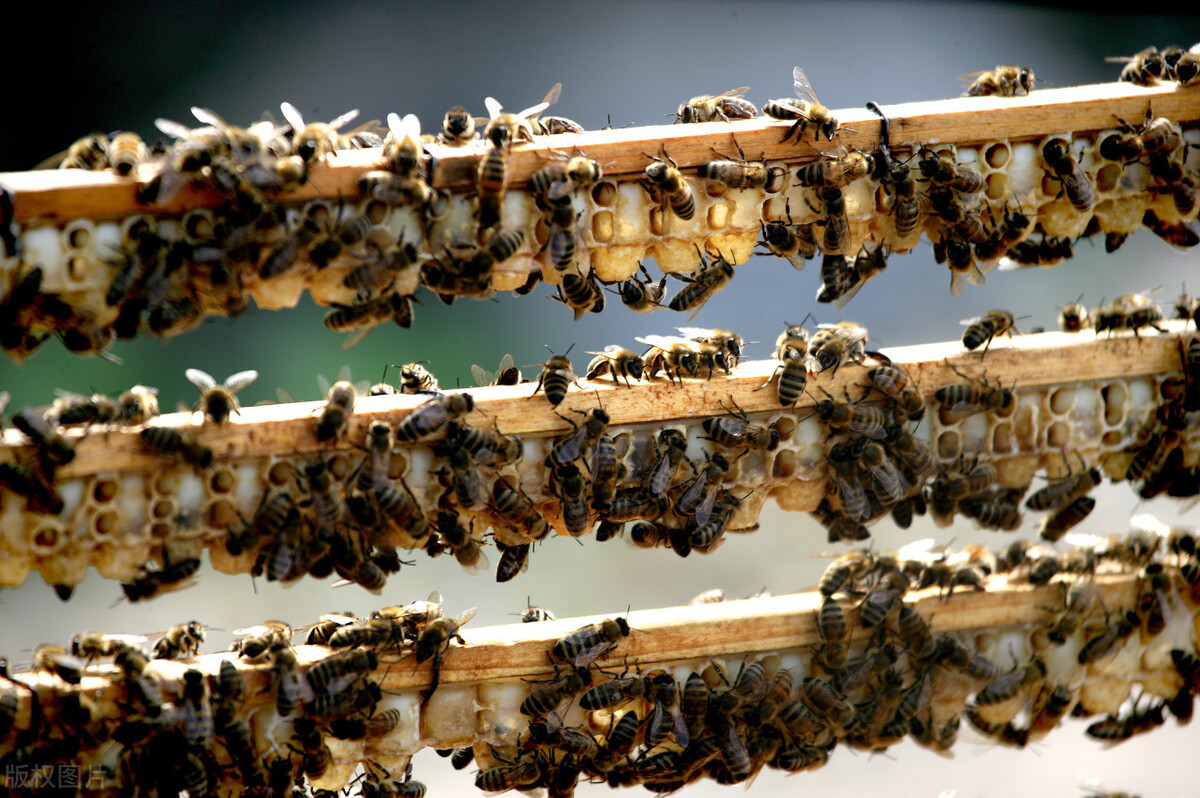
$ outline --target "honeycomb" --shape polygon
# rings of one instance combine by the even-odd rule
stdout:
[[[487,792],[590,780],[663,791],[705,776],[723,784],[744,782],[765,766],[795,772],[822,767],[838,746],[879,753],[908,736],[943,753],[954,749],[962,721],[997,744],[1023,747],[1042,739],[1068,716],[1095,718],[1086,733],[1101,743],[1116,743],[1176,718],[1189,721],[1198,682],[1196,538],[1188,531],[1162,528],[1111,537],[1061,553],[1030,543],[1001,550],[852,552],[831,564],[817,592],[631,613],[626,617],[569,619],[465,631],[464,643],[455,645],[442,635],[459,631],[472,612],[450,619],[430,601],[380,610],[367,620],[333,616],[309,628],[308,644],[291,644],[295,630],[277,625],[255,628],[228,653],[197,656],[187,647],[164,659],[130,655],[140,644],[112,635],[77,636],[67,648],[40,656],[37,669],[11,674],[0,695],[6,714],[0,741],[5,760],[32,766],[5,773],[9,788],[28,787],[38,768],[69,762],[110,792],[137,784],[216,786],[230,795],[304,781],[313,789],[339,790],[356,778],[385,784],[409,782],[411,756],[423,747],[455,749],[455,759],[477,762],[476,785]],[[431,670],[393,667],[409,655],[432,663],[441,679],[430,689]],[[169,631],[167,639],[204,638],[191,624]],[[723,640],[721,653],[699,654],[714,634]],[[1047,561],[1060,570],[1052,581],[1038,577]],[[329,623],[321,644],[311,637]]]
[[[572,222],[559,228],[543,196],[527,185],[513,184],[500,200],[500,226],[481,230],[471,178],[431,191],[422,207],[386,194],[334,192],[343,199],[293,200],[287,193],[257,198],[252,210],[243,209],[226,188],[224,204],[170,214],[142,204],[143,212],[122,218],[33,219],[18,226],[0,261],[0,299],[12,317],[1,342],[12,357],[21,360],[56,331],[72,351],[101,352],[116,337],[133,337],[144,327],[163,337],[193,328],[208,314],[238,316],[252,299],[266,310],[294,306],[307,289],[318,304],[335,307],[326,324],[351,333],[394,318],[402,327],[412,324],[411,298],[422,285],[449,299],[459,295],[484,298],[503,290],[529,291],[538,279],[557,286],[571,273],[587,291],[569,302],[577,315],[602,308],[593,279],[610,284],[631,281],[650,257],[665,274],[696,275],[710,258],[735,266],[746,262],[771,224],[814,231],[815,251],[853,263],[861,253],[908,252],[925,236],[950,267],[952,294],[976,283],[1007,253],[1016,261],[1006,266],[1053,265],[1071,254],[1071,239],[1103,233],[1110,248],[1144,225],[1177,246],[1192,246],[1196,236],[1185,226],[1198,212],[1186,177],[1200,166],[1200,132],[1190,117],[1171,122],[1167,144],[1150,159],[1154,169],[1105,146],[1109,139],[1132,136],[1124,129],[1085,130],[982,142],[904,142],[866,155],[885,168],[854,179],[825,178],[844,206],[845,235],[834,236],[823,189],[799,179],[808,162],[836,171],[850,154],[843,143],[824,151],[811,147],[743,166],[765,169],[764,187],[740,188],[694,174],[710,156],[684,165],[678,174],[695,206],[686,220],[628,163],[620,172],[572,187],[567,197]],[[1091,199],[1080,211],[1042,152],[1056,142],[1064,145],[1078,185]],[[920,215],[909,233],[896,232],[898,173],[908,176]],[[975,176],[967,191],[945,186],[932,165],[939,159]],[[556,266],[550,239],[571,238],[573,249]],[[458,149],[427,144],[438,162],[461,156]],[[746,119],[735,124],[760,135],[780,128]],[[379,150],[363,150],[350,160],[378,167]],[[216,176],[202,171],[196,181],[220,189]],[[151,183],[154,168],[145,166],[140,179]],[[493,252],[502,233],[514,239]],[[559,158],[548,149],[539,164]],[[336,168],[360,175],[362,166]]]

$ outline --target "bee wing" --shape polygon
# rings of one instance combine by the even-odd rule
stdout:
[[[410,138],[415,141],[419,141],[421,136],[420,121],[418,117],[414,114],[410,113],[405,115],[400,121],[399,125],[400,129],[397,133],[398,137]],[[389,115],[389,128],[391,125],[391,119],[392,115]],[[393,128],[394,133],[396,128]]]
[[[1170,526],[1165,524],[1152,514],[1145,513],[1132,516],[1130,519],[1130,528],[1135,531],[1148,532],[1155,534],[1163,538],[1169,537],[1172,531]]]
[[[696,510],[695,516],[698,527],[704,525],[710,518],[714,509],[719,491],[719,486],[714,486],[709,489],[708,493]]]
[[[561,82],[554,84],[543,98],[542,102],[548,107],[556,103],[560,97],[562,86]]]
[[[319,391],[322,396],[327,396],[330,391],[331,385],[328,379],[323,374],[318,374],[317,379]]]
[[[859,279],[852,287],[848,288],[834,304],[835,308],[840,309],[844,307],[859,291],[868,280]]]
[[[473,364],[471,368],[472,375],[477,385],[481,387],[493,385],[495,382],[495,375],[488,371],[477,365]]]
[[[347,350],[358,344],[368,334],[380,325],[378,324],[370,324],[347,338],[347,339],[342,345],[342,350]]]
[[[700,338],[708,338],[713,337],[713,330],[709,328],[689,327],[677,327],[676,329],[685,339],[692,340],[696,340]]]
[[[980,316],[960,320],[959,324],[963,326],[969,326],[973,325],[982,321],[984,317]]]
[[[478,607],[473,607],[466,610],[455,618],[453,622],[456,628],[460,628],[474,618],[478,611]]]
[[[198,369],[190,368],[185,371],[186,377],[195,387],[203,392],[215,387],[217,384],[216,380],[210,374]]]
[[[522,110],[517,116],[522,119],[528,119],[536,116],[549,107],[549,103],[543,102]]]
[[[353,109],[340,115],[332,120],[328,125],[334,130],[339,129],[347,124],[357,118],[360,112],[359,109]]]
[[[191,135],[192,131],[191,129],[175,121],[163,118],[155,118],[155,126],[163,133],[174,138],[181,139],[185,138]]]
[[[680,343],[691,344],[687,339],[671,336],[650,335],[642,337],[635,337],[635,340],[646,345],[657,348],[663,351],[668,351],[672,345]]]
[[[970,82],[979,77],[992,71],[993,70],[983,70],[962,74],[960,74],[956,79],[963,82]]]
[[[945,559],[945,549],[935,549],[936,543],[935,538],[925,538],[913,541],[901,547],[896,553],[896,559],[901,560],[914,560],[924,562],[935,562]]]
[[[225,130],[232,128],[224,119],[214,112],[209,109],[193,106],[191,110],[193,114],[200,122],[218,129]]]
[[[501,374],[511,369],[516,368],[514,359],[511,353],[506,353],[502,358],[499,364],[497,374]]]
[[[985,279],[983,274],[975,263],[973,261],[964,276],[966,281],[974,285],[979,286],[984,285]]]
[[[955,271],[951,271],[951,281],[950,292],[952,296],[957,297],[961,294],[965,286],[964,281],[959,273]]]
[[[305,127],[305,122],[300,112],[291,104],[285,101],[281,103],[280,107],[283,117],[291,126],[294,131],[298,132]]]
[[[489,115],[489,119],[496,119],[502,112],[502,105],[492,97],[485,97],[484,103]]]
[[[814,103],[819,103],[816,93],[811,81],[804,70],[799,66],[795,66],[793,70],[794,89],[798,97]]]
[[[237,393],[256,380],[258,376],[257,370],[246,370],[229,376],[225,381],[224,386],[233,393]]]

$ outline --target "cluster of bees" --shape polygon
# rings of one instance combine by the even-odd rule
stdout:
[[[169,202],[184,186],[202,186],[223,198],[218,212],[191,212],[177,219],[137,216],[123,226],[121,243],[102,256],[107,288],[95,307],[74,307],[55,293],[43,292],[44,267],[17,265],[1,306],[0,346],[21,359],[55,333],[71,351],[101,352],[116,338],[130,338],[143,329],[164,337],[192,328],[210,311],[237,316],[264,285],[317,277],[336,262],[338,278],[323,290],[336,307],[325,317],[328,328],[360,335],[391,319],[404,328],[412,324],[414,295],[422,284],[448,303],[460,295],[486,299],[495,292],[495,272],[515,257],[538,259],[517,293],[528,293],[544,276],[576,315],[603,310],[606,296],[584,242],[586,200],[604,176],[604,166],[582,154],[551,161],[528,180],[533,218],[516,218],[505,200],[509,187],[508,155],[513,145],[551,134],[584,132],[577,122],[543,114],[559,95],[557,84],[540,104],[508,114],[494,98],[485,98],[487,118],[456,108],[447,113],[438,135],[423,135],[417,117],[389,114],[387,126],[374,121],[343,133],[356,110],[326,122],[307,122],[291,104],[283,103],[283,125],[266,118],[245,128],[230,124],[209,109],[193,108],[201,128],[159,118],[157,127],[174,141],[147,147],[134,133],[84,137],[54,161],[66,168],[107,169],[139,181],[138,198],[149,207]],[[871,152],[832,150],[800,168],[724,158],[681,170],[666,152],[654,157],[637,180],[658,207],[650,226],[667,230],[670,219],[693,220],[701,189],[790,191],[785,207],[763,209],[761,246],[798,267],[823,252],[818,301],[843,304],[886,267],[888,252],[911,250],[923,231],[934,246],[935,259],[949,266],[954,295],[993,267],[1050,266],[1071,255],[1072,239],[1036,233],[1039,221],[1022,196],[1003,201],[988,194],[979,164],[962,163],[950,150],[919,147],[903,160],[890,151],[887,118],[872,104],[884,121],[880,147]],[[1120,165],[1149,164],[1149,193],[1170,196],[1174,213],[1148,209],[1143,224],[1175,245],[1188,248],[1200,240],[1185,220],[1194,216],[1199,185],[1178,125],[1149,111],[1143,123],[1124,122],[1100,144],[1099,155]],[[672,309],[692,313],[733,278],[735,255],[707,245],[683,288],[668,302],[664,283],[636,277],[620,282],[618,294],[634,310]],[[343,150],[378,147],[381,161],[358,180],[364,204],[315,200],[298,208],[279,203],[276,197],[305,185],[310,172]],[[1092,221],[1083,235],[1105,232],[1095,215],[1097,166],[1062,137],[1042,144],[1039,165],[1047,186]],[[840,123],[818,99],[803,68],[792,71],[796,96],[767,101],[760,113],[788,125],[783,140],[835,140]],[[464,213],[444,190],[431,188],[432,153],[478,141],[484,145],[475,173],[475,193]],[[759,116],[743,89],[691,99],[677,108],[678,122],[736,122]],[[852,239],[846,192],[860,179],[878,185],[877,209],[890,220],[869,246]],[[974,76],[966,94],[1012,96],[1032,89],[1031,69],[1003,66]],[[1153,77],[1185,74],[1194,54],[1145,52],[1126,68]],[[791,199],[802,199],[812,212],[793,222]],[[1107,231],[1105,244],[1113,251],[1129,233]]]
[[[765,766],[795,773],[824,766],[839,743],[863,752],[880,752],[908,736],[937,751],[952,749],[962,720],[1000,744],[1022,747],[1043,737],[1066,717],[1105,715],[1087,726],[1088,736],[1114,744],[1162,724],[1169,715],[1189,723],[1200,684],[1200,668],[1190,635],[1193,608],[1200,606],[1200,559],[1193,533],[1147,524],[1141,530],[1064,551],[1020,541],[996,552],[974,545],[954,554],[923,541],[896,552],[852,551],[833,561],[818,582],[817,643],[807,651],[750,656],[734,668],[725,658],[641,667],[620,654],[624,639],[643,633],[622,616],[588,624],[552,641],[547,651],[554,676],[530,683],[518,709],[523,719],[506,739],[443,751],[458,769],[477,761],[476,786],[488,793],[544,787],[555,795],[569,795],[580,780],[668,792],[705,776],[723,784],[748,782]],[[171,628],[146,652],[143,637],[90,632],[77,635],[67,648],[45,644],[33,652],[37,684],[5,667],[0,705],[0,763],[29,769],[69,763],[91,768],[131,795],[154,791],[206,795],[235,777],[246,795],[278,795],[332,773],[331,740],[379,742],[413,721],[381,688],[375,674],[398,663],[433,661],[432,680],[419,705],[423,709],[437,688],[439,666],[475,610],[449,617],[436,593],[427,600],[379,610],[365,619],[338,613],[298,630],[276,621],[241,631],[232,651],[215,662],[193,660],[206,634],[196,621]],[[910,593],[935,587],[948,602],[957,588],[984,592],[992,575],[1045,586],[1065,574],[1060,601],[1044,607],[1044,620],[990,646],[932,629]],[[1127,646],[1165,640],[1169,653],[1159,665],[1137,664],[1145,692],[1129,697],[1129,680],[1120,680],[1119,697],[1089,686],[1091,671],[1104,675]],[[421,797],[423,785],[376,762],[355,780],[365,794]],[[1104,606],[1096,579],[1111,573],[1137,574],[1131,607]],[[102,693],[86,677],[107,677],[119,689],[103,692],[116,708],[98,705]],[[550,612],[530,607],[523,621],[554,620]],[[291,643],[295,632],[305,633],[304,665]],[[157,660],[181,661],[169,680]],[[115,742],[117,754],[96,759]],[[703,593],[695,602],[722,600]]]
[[[1182,86],[1196,85],[1200,80],[1200,43],[1185,51],[1179,46],[1169,46],[1160,51],[1157,47],[1149,47],[1130,57],[1113,57],[1105,60],[1124,64],[1119,76],[1120,80],[1145,86],[1154,85],[1160,82],[1177,82]]]
[[[234,656],[223,658],[215,674],[190,667],[168,680],[156,660],[190,660],[206,637],[203,626],[194,621],[171,628],[153,644],[152,659],[142,646],[146,637],[92,632],[76,635],[68,648],[46,644],[35,649],[33,668],[52,681],[58,700],[33,712],[29,723],[16,726],[20,692],[30,688],[4,671],[6,687],[0,706],[0,749],[7,774],[71,762],[90,765],[91,776],[109,787],[119,784],[125,793],[212,795],[223,781],[235,774],[245,796],[279,796],[325,775],[333,762],[327,739],[377,740],[395,733],[405,718],[400,708],[378,708],[384,694],[372,673],[382,660],[396,662],[411,656],[417,664],[433,659],[435,676],[425,700],[437,689],[437,662],[475,610],[453,618],[444,616],[438,594],[427,600],[379,610],[366,619],[334,614],[298,631],[278,621],[237,631]],[[394,774],[372,762],[360,780],[362,794],[420,798],[426,789],[407,772]],[[102,710],[82,683],[84,676],[108,676],[120,689],[115,701],[120,718]],[[288,732],[281,737],[271,737],[265,715],[246,716],[250,705],[264,702],[264,694]],[[291,643],[295,632],[306,633],[304,643],[326,647],[325,656],[303,665]],[[117,757],[96,762],[94,752],[114,742],[120,746]]]

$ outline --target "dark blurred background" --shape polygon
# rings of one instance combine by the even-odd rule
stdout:
[[[340,3],[152,3],[58,4],[20,9],[36,21],[8,28],[22,55],[11,44],[0,143],[0,170],[25,170],[88,132],[130,129],[153,139],[156,116],[191,124],[190,106],[207,106],[235,124],[249,124],[287,99],[309,119],[327,119],[357,107],[363,120],[413,112],[430,131],[453,104],[483,115],[486,95],[515,110],[537,103],[553,82],[563,82],[562,98],[552,111],[589,126],[660,123],[689,97],[746,85],[754,102],[791,94],[791,68],[804,65],[825,104],[834,109],[952,97],[963,90],[957,75],[1003,64],[1027,65],[1054,88],[1114,80],[1121,69],[1103,58],[1200,40],[1200,15],[1081,11],[1077,5],[943,2],[677,2]],[[232,629],[275,616],[299,624],[333,609],[369,610],[443,591],[449,612],[480,604],[476,624],[507,623],[529,596],[563,616],[678,604],[703,589],[720,586],[736,597],[762,588],[783,592],[809,587],[823,568],[824,533],[811,519],[770,509],[758,533],[729,540],[715,556],[680,560],[671,553],[553,539],[535,553],[529,571],[505,586],[464,575],[454,562],[424,560],[391,580],[382,598],[309,580],[289,590],[207,573],[200,586],[141,607],[111,606],[120,588],[91,575],[70,603],[62,606],[37,576],[20,589],[0,592],[0,650],[20,662],[34,643],[91,627],[116,632],[162,629],[192,616],[215,627],[208,649],[226,645]],[[470,364],[492,369],[507,352],[523,365],[544,359],[544,345],[583,352],[651,333],[668,334],[683,318],[667,313],[636,317],[618,304],[575,323],[543,285],[532,296],[445,305],[425,294],[411,331],[386,324],[348,352],[306,296],[296,309],[215,320],[171,341],[141,340],[112,347],[124,365],[68,355],[53,341],[21,367],[0,360],[0,387],[13,395],[13,406],[48,403],[54,388],[115,393],[139,381],[160,387],[165,409],[196,398],[182,371],[192,365],[218,377],[255,367],[262,376],[242,394],[246,403],[273,398],[280,387],[298,399],[318,399],[317,378],[349,365],[354,379],[375,381],[385,364],[425,359],[444,385],[471,385]],[[1082,779],[1096,777],[1108,789],[1139,790],[1144,797],[1195,794],[1195,778],[1178,758],[1196,735],[1167,728],[1106,754],[1074,722],[1028,753],[961,744],[949,761],[907,744],[873,758],[839,749],[828,768],[789,781],[765,772],[753,790],[770,794],[812,790],[832,795],[1076,795]],[[1199,262],[1142,230],[1112,257],[1091,242],[1079,242],[1075,259],[1052,269],[988,274],[987,285],[950,298],[947,273],[924,243],[859,292],[845,315],[868,326],[877,347],[957,339],[960,320],[999,306],[1032,316],[1021,327],[1054,326],[1058,307],[1082,294],[1086,304],[1159,285],[1167,302]],[[835,320],[834,310],[816,305],[817,266],[798,274],[780,259],[755,257],[694,319],[696,325],[733,328],[751,342],[750,357],[764,358],[784,319]],[[885,520],[873,532],[882,549],[928,534],[959,545],[975,538],[998,546],[1009,538],[964,527],[940,531],[927,524],[902,534]],[[1135,497],[1119,485],[1104,494],[1086,529],[1099,535],[1122,531]],[[415,778],[461,791],[469,778],[423,756]],[[1157,503],[1136,509],[1197,521],[1192,508]]]

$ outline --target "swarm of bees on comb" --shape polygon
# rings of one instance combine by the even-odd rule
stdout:
[[[1085,733],[1110,745],[1164,725],[1191,721],[1200,674],[1195,645],[1200,573],[1195,534],[1142,517],[1129,535],[1087,541],[1065,551],[1021,541],[995,551],[974,545],[955,553],[922,540],[897,552],[854,550],[831,562],[813,594],[724,602],[721,594],[696,596],[696,626],[739,621],[755,631],[754,609],[782,612],[789,642],[772,651],[759,639],[743,657],[663,658],[653,620],[635,615],[608,617],[579,626],[532,607],[522,615],[532,633],[514,645],[543,651],[553,672],[524,682],[501,678],[438,685],[442,663],[470,658],[497,665],[494,644],[467,645],[460,632],[476,610],[445,616],[440,597],[381,609],[364,618],[334,612],[300,629],[276,621],[240,630],[231,653],[196,655],[206,630],[193,620],[165,631],[147,652],[147,638],[88,631],[63,646],[44,644],[35,649],[30,670],[3,672],[0,736],[8,763],[70,762],[101,791],[215,794],[277,795],[304,784],[317,793],[358,786],[362,794],[422,795],[425,785],[413,779],[411,756],[422,747],[437,747],[458,769],[476,763],[475,785],[486,793],[544,788],[568,795],[580,781],[669,792],[704,777],[722,784],[749,783],[765,767],[793,773],[821,768],[840,747],[879,753],[909,736],[934,751],[950,751],[964,725],[1000,745],[1023,748],[1042,739],[1068,717],[1093,718]],[[951,604],[986,600],[992,589],[1019,594],[1012,624],[985,630],[935,628],[930,620]],[[397,664],[431,662],[428,688],[389,680]],[[12,787],[32,789],[39,785],[29,778]]]
[[[499,581],[520,575],[533,545],[551,531],[703,554],[716,550],[727,532],[752,530],[764,499],[812,511],[835,542],[863,540],[874,520],[930,512],[940,525],[960,513],[986,528],[1015,529],[1035,470],[1053,471],[1050,485],[1029,495],[1024,507],[1047,514],[1040,535],[1057,542],[1096,505],[1089,493],[1105,477],[1137,483],[1143,496],[1200,493],[1194,438],[1196,340],[1176,335],[1181,372],[1042,391],[988,379],[988,351],[1016,330],[1014,313],[994,310],[968,322],[963,347],[982,354],[935,391],[889,357],[866,349],[867,329],[856,324],[786,325],[766,374],[777,403],[747,411],[730,396],[707,419],[648,427],[622,422],[601,396],[585,397],[567,354],[552,353],[530,393],[543,394],[562,420],[553,434],[509,434],[474,411],[483,392],[443,391],[422,363],[404,365],[399,388],[336,383],[305,428],[305,455],[275,452],[252,463],[207,444],[240,411],[236,394],[258,375],[244,371],[223,381],[190,368],[203,424],[157,421],[156,390],[138,385],[121,397],[64,397],[48,410],[13,414],[15,454],[0,465],[6,522],[24,530],[27,549],[1,566],[0,581],[15,585],[36,567],[65,599],[88,564],[122,581],[126,599],[138,601],[190,583],[206,547],[216,567],[284,582],[332,574],[376,592],[405,564],[400,549],[450,555],[471,572],[487,569],[486,537],[499,549]],[[116,337],[184,332],[209,314],[292,304],[305,288],[333,308],[326,325],[359,335],[390,319],[407,328],[421,286],[447,301],[552,283],[575,316],[603,310],[606,283],[634,310],[697,311],[759,244],[797,268],[822,254],[817,301],[842,304],[924,235],[950,269],[953,295],[1000,267],[1049,266],[1069,257],[1076,238],[1103,233],[1110,251],[1143,225],[1176,246],[1194,246],[1196,129],[1152,114],[1105,131],[974,146],[890,147],[886,115],[877,151],[826,150],[815,163],[748,162],[744,153],[682,169],[664,149],[627,183],[582,154],[550,163],[521,187],[508,185],[510,149],[548,134],[582,132],[569,120],[544,116],[558,92],[516,115],[488,97],[486,120],[452,109],[435,144],[412,115],[342,133],[357,112],[310,125],[285,102],[286,125],[234,127],[209,110],[194,109],[203,129],[161,121],[175,146],[148,151],[126,136],[80,143],[62,164],[135,176],[148,213],[127,220],[4,227],[4,347],[18,361],[54,334],[72,351],[101,352]],[[909,588],[980,589],[989,573],[1012,573],[1037,586],[1065,572],[1074,589],[1101,564],[1138,573],[1138,608],[1124,611],[1071,603],[1042,632],[1054,647],[1072,639],[1082,667],[1162,634],[1161,616],[1194,603],[1194,550],[1133,554],[1112,541],[1062,558],[1043,550],[902,568],[874,554],[847,555],[819,612],[823,642],[810,675],[786,653],[731,663],[637,664],[618,676],[595,668],[632,633],[623,617],[586,627],[548,647],[556,677],[530,690],[506,736],[473,748],[481,789],[569,789],[580,778],[668,791],[704,775],[724,784],[746,781],[766,765],[794,772],[823,765],[837,742],[876,751],[910,733],[932,748],[949,748],[966,698],[968,723],[1000,743],[1022,746],[1054,726],[1072,705],[1107,715],[1089,734],[1119,741],[1189,712],[1197,665],[1177,629],[1163,658],[1143,666],[1163,689],[1084,701],[1066,670],[1043,659],[1045,639],[1003,654],[989,641],[887,642],[883,629],[907,637],[929,620],[901,604]],[[9,690],[13,761],[77,758],[62,737],[114,734],[121,766],[152,772],[137,788],[204,793],[234,770],[250,790],[340,789],[362,757],[360,744],[332,769],[326,759],[346,741],[393,737],[406,721],[370,675],[384,654],[433,661],[434,683],[402,709],[436,704],[438,663],[472,613],[400,624],[401,607],[365,620],[334,616],[319,625],[349,649],[309,667],[279,627],[254,639],[275,717],[241,721],[239,675],[188,669],[156,704],[157,677],[134,646],[100,641],[93,653],[43,649],[37,668],[69,683],[72,666],[113,656],[144,719],[114,729],[98,720],[81,688],[39,726],[25,726],[22,689]],[[676,335],[638,337],[646,352],[614,344],[594,352],[584,378],[626,386],[665,380],[681,386],[736,377],[744,341],[732,332],[685,327]],[[135,497],[125,475],[71,472],[78,426],[136,433],[138,453],[163,465]],[[762,107],[796,143],[836,142],[839,125],[797,67],[795,96]],[[286,200],[341,150],[377,147],[382,160],[358,182],[362,200]],[[1063,330],[1163,331],[1162,310],[1145,294],[1130,294],[1093,311],[1063,308]],[[472,195],[434,188],[431,150],[474,142],[476,124],[484,131]],[[678,121],[737,124],[759,113],[739,89],[682,103]],[[425,790],[406,767],[404,756],[368,755],[360,789],[419,796]],[[999,67],[968,86],[969,96],[1029,94],[1034,78],[1027,68]],[[423,395],[403,416],[355,424],[358,399],[375,392]],[[952,713],[904,716],[885,702],[922,702],[957,678],[962,695]],[[176,215],[152,212],[196,188],[220,195],[221,207]],[[186,623],[163,638],[167,658],[193,655],[204,630]],[[1151,77],[1190,83],[1187,60],[1177,56]],[[838,636],[859,633],[836,594],[857,598],[862,650]],[[482,384],[513,385],[524,379],[511,360]],[[1178,318],[1194,321],[1196,303],[1180,298]],[[640,261],[650,254],[665,274],[656,282]],[[667,275],[687,275],[669,301]],[[26,742],[47,730],[48,750]]]

